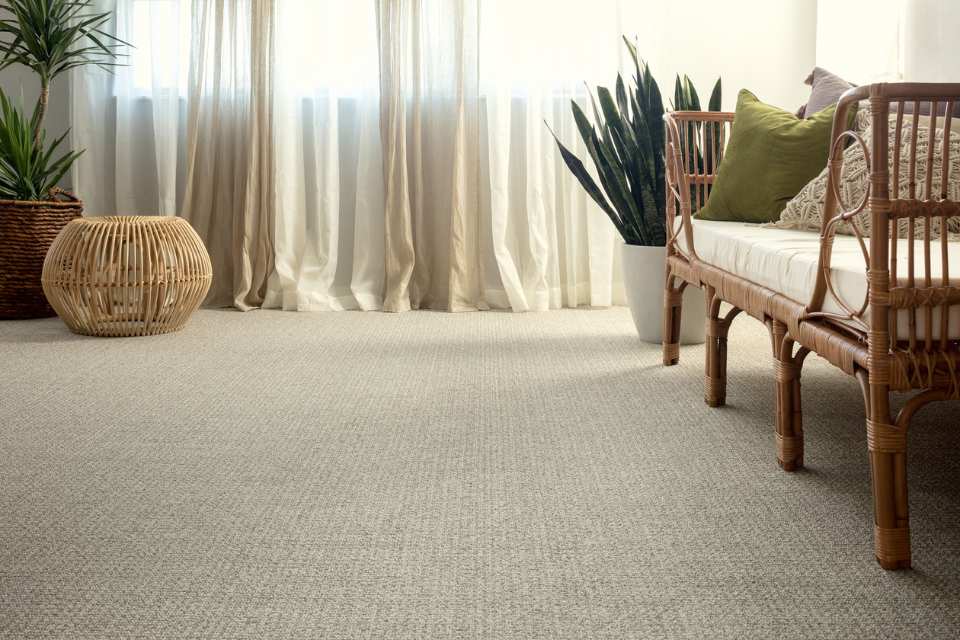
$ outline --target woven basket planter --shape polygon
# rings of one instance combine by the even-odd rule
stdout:
[[[41,285],[41,276],[44,260],[48,249],[61,230],[72,220],[81,216],[83,212],[83,204],[75,199],[69,201],[22,201],[0,200],[0,319],[21,319],[55,316],[54,310],[48,303]]]
[[[80,334],[102,336],[141,336],[171,332],[182,328],[208,292],[212,277],[211,261],[201,239],[187,221],[181,218],[157,216],[116,216],[83,218],[73,221],[64,228],[51,247],[43,267],[43,287],[52,306],[72,331]]]

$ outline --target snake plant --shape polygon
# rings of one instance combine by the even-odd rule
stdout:
[[[596,94],[590,93],[592,121],[575,101],[571,101],[571,107],[577,128],[596,171],[599,185],[581,160],[553,134],[564,162],[589,195],[607,215],[628,245],[663,246],[666,241],[665,214],[665,182],[663,97],[647,63],[640,60],[636,45],[624,36],[624,41],[633,62],[635,73],[629,89],[619,73],[612,93],[607,87],[597,87]],[[681,81],[678,75],[673,107],[684,110],[700,110],[697,92],[687,76]],[[721,84],[718,79],[709,102],[711,110],[720,110]]]

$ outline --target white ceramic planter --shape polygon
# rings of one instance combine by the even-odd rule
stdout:
[[[623,244],[622,249],[622,266],[626,297],[640,339],[645,342],[662,343],[662,319],[665,270],[665,248]],[[680,344],[699,344],[705,341],[705,305],[702,291],[698,288],[688,285],[684,291],[681,323]]]

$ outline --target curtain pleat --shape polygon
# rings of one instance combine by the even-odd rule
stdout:
[[[414,184],[412,189],[408,167],[407,100],[403,93],[405,65],[415,64],[417,50],[413,45],[416,23],[410,18],[417,16],[420,2],[397,2],[390,0],[380,0],[377,5],[378,42],[380,55],[381,135],[383,154],[385,202],[385,248],[386,288],[383,307],[384,311],[399,312],[411,309],[411,285],[415,264],[413,230],[414,208],[420,208],[414,199],[419,191]],[[413,141],[415,145],[419,139],[417,132],[419,121],[415,111]],[[419,155],[414,148],[413,161],[419,163]]]
[[[286,0],[274,3],[274,31],[277,35],[271,98],[274,110],[273,153],[275,164],[276,215],[275,272],[268,285],[264,306],[292,310],[380,309],[383,304],[384,277],[384,199],[377,64],[376,11],[372,3],[350,3],[310,0]]]
[[[510,309],[516,311],[623,303],[617,234],[563,164],[550,130],[582,157],[587,156],[571,114],[570,101],[591,110],[585,84],[612,86],[618,69],[629,76],[620,35],[640,32],[641,46],[663,88],[672,85],[675,72],[689,73],[703,92],[721,74],[728,104],[740,86],[747,86],[788,107],[801,102],[806,90],[800,82],[813,64],[817,2],[786,0],[775,7],[760,0],[738,0],[715,19],[731,42],[791,43],[743,66],[747,52],[728,48],[703,57],[697,34],[660,28],[713,5],[709,0],[691,0],[693,5],[598,0],[587,7],[579,0],[97,0],[96,9],[115,10],[118,35],[135,43],[129,62],[112,76],[90,67],[72,73],[74,145],[88,150],[75,166],[74,181],[91,214],[138,213],[186,216],[211,251],[215,276],[207,304],[304,310]]]
[[[452,56],[457,72],[455,76],[453,109],[456,123],[452,139],[453,151],[450,241],[450,272],[446,307],[452,311],[474,310],[485,305],[481,299],[482,272],[478,254],[479,176],[480,149],[479,144],[479,82],[478,71],[479,41],[478,34],[480,22],[477,1],[463,0],[455,10],[454,38]]]
[[[273,104],[271,98],[272,74],[274,67],[274,14],[271,0],[254,0],[251,9],[252,20],[250,57],[251,77],[251,110],[247,123],[249,150],[249,160],[245,178],[246,185],[240,218],[235,225],[233,248],[237,251],[234,284],[234,305],[244,311],[262,305],[268,281],[273,271],[275,212],[274,162],[272,148],[274,138],[273,125]]]
[[[193,40],[196,44],[189,71],[186,149],[187,161],[186,191],[181,215],[195,227],[210,251],[215,276],[206,303],[219,306],[232,305],[244,310],[260,305],[273,264],[272,232],[274,216],[270,90],[270,70],[272,66],[272,0],[193,0]]]
[[[479,110],[477,64],[478,3],[473,0],[378,0],[378,34],[380,58],[381,130],[384,158],[386,238],[386,280],[385,311],[402,311],[412,308],[430,308],[456,311],[477,309],[481,302],[478,254],[478,216]]]

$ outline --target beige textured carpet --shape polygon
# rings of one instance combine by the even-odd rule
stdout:
[[[955,638],[960,630],[960,433],[957,404],[939,404],[922,411],[910,440],[915,571],[886,574],[872,560],[871,511],[860,393],[854,381],[812,358],[804,377],[808,471],[789,476],[776,466],[772,430],[772,378],[765,331],[750,319],[739,320],[731,336],[729,407],[713,411],[702,403],[702,347],[684,348],[680,367],[661,368],[659,349],[637,342],[626,310],[518,314],[201,312],[182,333],[154,338],[88,339],[73,336],[56,320],[0,324],[0,638]]]

